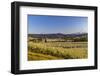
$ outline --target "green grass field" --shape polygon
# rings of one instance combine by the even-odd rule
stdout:
[[[87,42],[45,42],[47,43],[43,42],[36,42],[28,41],[28,59],[29,61],[36,60],[49,60],[64,59],[83,59],[88,57]]]

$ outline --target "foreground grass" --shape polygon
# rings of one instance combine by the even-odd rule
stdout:
[[[47,60],[58,59],[62,59],[62,58],[49,55],[42,54],[30,52],[29,50],[28,55],[28,59],[29,61],[34,60]]]
[[[87,43],[85,42],[74,43],[68,42],[60,42],[48,43],[50,42],[46,43],[44,43],[40,42],[42,43],[37,43],[29,42],[28,45],[28,60],[46,60],[61,59],[80,59],[87,58]]]

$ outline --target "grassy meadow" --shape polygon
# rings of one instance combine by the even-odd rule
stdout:
[[[53,40],[55,39],[46,39],[46,41],[41,41],[40,39],[40,41],[35,39],[35,40],[36,41],[32,40],[32,38],[28,37],[28,61],[39,60],[51,60],[66,59],[84,59],[88,57],[87,43],[86,41],[82,42],[84,41],[77,42],[67,41],[54,41],[57,39]]]

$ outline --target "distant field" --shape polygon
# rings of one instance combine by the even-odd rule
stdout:
[[[87,42],[38,42],[28,41],[28,59],[29,61],[36,60],[48,60],[63,59],[83,59],[88,57]]]

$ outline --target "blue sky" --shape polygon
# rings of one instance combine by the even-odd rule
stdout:
[[[85,32],[85,34],[88,30],[88,17],[84,17],[72,16],[54,16],[40,15],[28,15],[28,33],[31,34],[43,34],[58,33],[62,33],[66,34],[75,33],[81,33]]]

